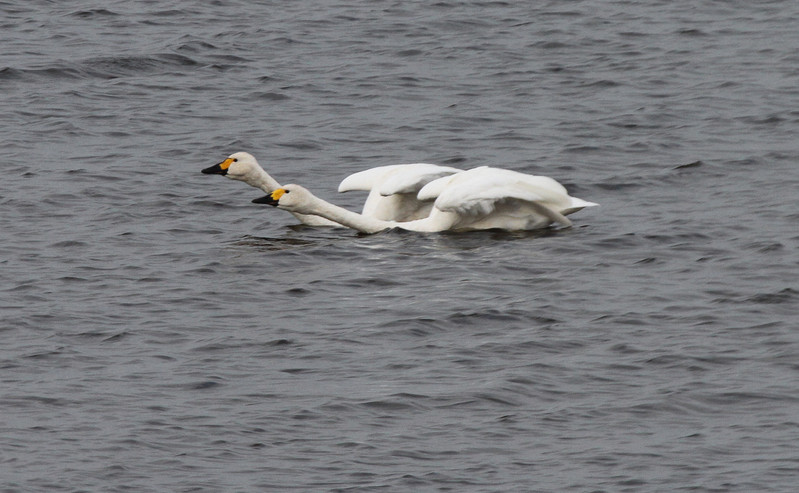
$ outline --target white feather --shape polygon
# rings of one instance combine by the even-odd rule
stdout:
[[[405,222],[389,221],[349,211],[319,199],[298,185],[287,185],[278,197],[276,206],[290,211],[308,214],[317,214],[341,224],[366,233],[372,233],[390,228],[400,228],[412,231],[431,232],[493,229],[526,230],[542,228],[555,223],[570,227],[571,221],[564,216],[584,207],[596,204],[569,196],[565,188],[552,178],[525,174],[503,169],[483,167],[463,172],[433,181],[419,191],[419,196],[426,198],[428,203],[435,196],[434,206],[427,217]],[[405,196],[409,194],[396,194],[389,197]]]
[[[432,200],[420,200],[417,195],[420,189],[430,182],[440,177],[460,172],[461,170],[454,168],[425,163],[391,165],[373,168],[353,174],[344,179],[339,186],[339,192],[354,190],[368,190],[369,194],[363,208],[362,215],[389,221],[406,221],[424,218],[428,216],[433,206]]]

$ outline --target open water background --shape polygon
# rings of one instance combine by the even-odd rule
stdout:
[[[794,492],[799,484],[799,211],[799,3],[791,1],[395,1],[197,2],[0,0],[0,191],[0,489],[4,492],[323,491]],[[555,177],[576,196],[602,204],[574,215],[575,227],[557,232],[359,235],[349,230],[301,227],[285,212],[249,203],[262,192],[200,171],[238,150],[251,151],[277,180],[304,184],[328,200],[358,209],[365,195],[334,193],[347,174],[377,165],[422,161],[465,167],[493,165]]]

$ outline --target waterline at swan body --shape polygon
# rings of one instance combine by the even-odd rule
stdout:
[[[569,196],[565,188],[554,179],[495,168],[482,167],[434,180],[420,190],[418,196],[423,200],[435,197],[434,206],[429,217],[407,222],[387,221],[369,217],[339,207],[320,199],[299,185],[287,185],[253,202],[270,204],[289,211],[307,214],[317,214],[343,225],[365,233],[373,233],[392,228],[423,232],[458,231],[489,229],[528,230],[544,228],[554,224],[570,226],[571,222],[565,215],[597,204]]]
[[[428,217],[433,207],[434,197],[421,200],[417,197],[418,193],[425,185],[439,178],[461,172],[461,169],[425,163],[411,163],[376,167],[352,174],[343,180],[337,191],[342,192],[357,190],[368,191],[369,194],[362,210],[364,216],[390,221],[409,221]]]
[[[232,154],[222,162],[202,170],[202,174],[218,174],[234,180],[242,181],[249,185],[262,190],[267,193],[271,193],[282,186],[266,172],[252,155],[246,152],[237,152]],[[302,224],[313,226],[341,226],[327,219],[313,215],[307,215],[291,212]]]

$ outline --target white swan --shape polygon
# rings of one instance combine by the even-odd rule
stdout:
[[[242,181],[267,193],[271,193],[282,186],[266,172],[252,155],[246,152],[237,152],[232,154],[222,162],[202,170],[202,174],[218,174],[231,179]],[[302,214],[291,212],[301,223],[312,226],[340,226],[339,224],[319,216]]]
[[[419,200],[429,200],[435,198],[433,209],[428,217],[406,222],[387,221],[365,216],[334,205],[316,197],[300,185],[287,185],[253,202],[270,204],[286,210],[308,214],[317,214],[343,225],[365,233],[373,233],[395,227],[412,231],[427,232],[491,229],[526,230],[543,228],[555,223],[570,227],[571,221],[564,216],[597,204],[569,196],[565,188],[552,178],[526,174],[504,169],[481,167],[438,179],[423,187],[418,194]]]
[[[433,199],[419,200],[417,194],[428,183],[439,178],[461,172],[461,169],[425,163],[412,163],[377,167],[355,173],[342,180],[338,188],[339,192],[358,190],[368,191],[369,194],[362,210],[364,216],[390,221],[408,221],[428,217],[433,207]]]
[[[416,196],[424,185],[438,178],[462,171],[454,168],[423,163],[413,163],[378,167],[352,174],[343,180],[339,186],[339,192],[358,190],[370,191],[361,213],[367,216],[390,221],[407,221],[427,217],[433,206],[433,200],[419,201]],[[242,181],[249,185],[262,190],[268,194],[282,186],[265,171],[251,154],[244,152],[237,152],[229,156],[225,161],[202,170],[203,174],[219,174],[228,178]],[[341,226],[339,224],[317,216],[293,213],[305,225]]]

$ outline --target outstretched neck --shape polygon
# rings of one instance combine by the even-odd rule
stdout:
[[[311,194],[307,209],[303,209],[304,212],[318,215],[342,225],[359,231],[363,233],[373,234],[387,229],[396,228],[420,232],[439,232],[451,228],[457,221],[457,215],[449,212],[445,212],[434,209],[429,217],[422,219],[406,222],[388,221],[366,216],[348,210],[325,201]]]
[[[259,167],[252,171],[252,177],[247,180],[251,186],[259,188],[265,192],[270,193],[282,186],[262,168]]]
[[[335,205],[313,196],[312,201],[313,213],[335,222],[341,225],[355,229],[361,232],[371,234],[395,227],[396,223],[392,221],[386,221],[365,216]]]
[[[280,188],[280,184],[273,178],[261,167],[256,174],[256,186],[262,190],[267,193],[271,193]]]

